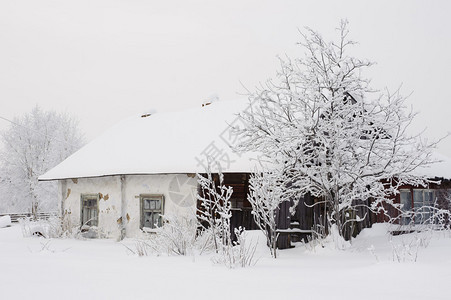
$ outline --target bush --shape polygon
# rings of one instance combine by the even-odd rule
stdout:
[[[23,236],[25,237],[38,236],[46,238],[54,238],[61,237],[63,234],[61,218],[57,217],[50,217],[47,219],[42,219],[34,220],[30,217],[31,218],[23,218],[19,219],[19,223],[21,227]]]

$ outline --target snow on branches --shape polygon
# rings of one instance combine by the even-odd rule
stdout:
[[[373,209],[380,209],[379,203],[383,201],[390,202],[390,198],[401,184],[425,185],[428,181],[424,177],[415,175],[413,171],[418,167],[432,163],[431,150],[436,143],[428,143],[418,135],[410,136],[407,130],[415,115],[406,109],[405,98],[398,93],[376,92],[369,85],[369,80],[362,77],[362,71],[371,66],[372,62],[350,56],[347,51],[356,43],[348,38],[348,21],[342,21],[338,30],[338,41],[326,42],[319,33],[307,28],[302,35],[303,41],[299,43],[305,51],[305,57],[281,60],[281,67],[275,80],[270,81],[250,96],[251,107],[240,115],[246,126],[241,132],[242,142],[239,148],[244,151],[260,151],[276,172],[284,175],[279,182],[280,186],[289,187],[296,199],[307,193],[326,203],[328,207],[328,217],[331,224],[336,224],[342,233],[347,211],[369,199],[373,200]]]
[[[246,232],[244,228],[231,228],[232,206],[231,199],[233,192],[233,188],[224,184],[224,177],[222,172],[212,175],[210,166],[214,161],[207,157],[208,164],[205,175],[197,174],[198,182],[200,189],[197,197],[199,201],[198,214],[199,226],[201,227],[200,234],[206,241],[206,245],[202,248],[207,248],[212,245],[217,255],[213,258],[213,262],[224,265],[230,268],[237,266],[244,267],[255,264],[254,256],[256,248],[256,244],[246,243]],[[220,164],[216,162],[216,170],[221,170]],[[235,235],[236,240],[233,240],[232,231]]]
[[[31,210],[34,214],[39,210],[56,210],[57,191],[56,183],[38,183],[38,177],[80,148],[83,142],[77,121],[65,114],[61,114],[51,111],[44,111],[37,106],[29,113],[14,119],[10,127],[2,133],[1,138],[4,146],[0,156],[2,175],[0,184],[3,206],[1,210],[12,212],[27,212]]]
[[[200,201],[199,216],[200,221],[206,231],[210,231],[216,253],[217,253],[224,247],[231,245],[231,232],[230,219],[232,215],[231,210],[231,203],[230,199],[233,192],[233,187],[226,187],[223,183],[223,174],[219,173],[218,177],[219,181],[217,185],[210,170],[208,170],[206,176],[198,174],[198,183],[200,187],[201,193],[197,195],[198,200]]]
[[[269,246],[271,254],[274,258],[277,258],[277,251],[276,253],[278,236],[277,229],[277,215],[280,205],[283,201],[290,200],[284,197],[285,190],[282,185],[279,184],[281,178],[270,172],[264,173],[256,172],[251,175],[249,182],[249,189],[248,200],[252,207],[252,213],[255,222],[265,235],[267,239],[267,245]]]

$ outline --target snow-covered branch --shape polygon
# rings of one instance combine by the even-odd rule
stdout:
[[[29,114],[15,118],[10,127],[2,133],[1,137],[4,145],[3,150],[0,154],[0,160],[2,175],[0,186],[3,206],[0,210],[11,212],[31,212],[35,213],[39,210],[56,210],[56,183],[43,182],[38,183],[37,177],[56,165],[81,147],[83,140],[77,122],[69,116],[51,111],[44,111],[36,106]]]
[[[247,126],[241,132],[242,142],[238,149],[245,151],[257,151],[263,153],[265,160],[271,161],[272,173],[283,174],[277,184],[291,190],[295,200],[307,193],[327,203],[330,221],[341,229],[349,222],[344,215],[346,211],[373,198],[373,209],[381,208],[380,202],[392,203],[391,199],[401,185],[410,184],[417,186],[428,184],[428,179],[414,172],[419,167],[434,163],[431,153],[437,142],[428,142],[419,135],[408,135],[408,129],[415,115],[406,109],[405,98],[398,92],[376,92],[369,86],[370,80],[363,78],[362,73],[373,64],[367,60],[350,57],[347,49],[355,44],[348,37],[347,21],[343,21],[338,29],[339,41],[329,42],[323,39],[320,34],[310,29],[303,33],[303,41],[299,44],[306,50],[304,58],[281,60],[281,69],[274,80],[269,81],[249,97],[252,108],[240,115]]]

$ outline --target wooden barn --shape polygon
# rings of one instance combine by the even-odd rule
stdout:
[[[424,226],[437,221],[431,216],[440,209],[451,211],[451,161],[445,156],[435,153],[435,159],[441,161],[429,167],[416,169],[417,175],[424,175],[433,182],[425,186],[404,185],[400,187],[397,194],[392,196],[393,203],[403,205],[399,207],[395,207],[389,204],[383,204],[385,212],[373,213],[369,208],[372,202],[371,198],[364,201],[364,205],[357,205],[353,211],[349,211],[350,219],[360,219],[360,222],[349,222],[345,228],[344,237],[349,239],[356,236],[362,229],[371,227],[375,223],[382,223],[389,222],[394,225],[392,231],[396,233],[409,232],[413,230],[421,230]],[[280,239],[279,244],[280,248],[290,247],[290,238],[305,238],[311,229],[317,232],[327,232],[327,223],[325,219],[327,209],[321,200],[306,194],[297,207],[294,215],[290,215],[287,208],[281,210],[279,229],[288,228],[288,230],[280,230],[288,235],[288,239]],[[445,222],[451,223],[448,215]],[[286,206],[291,205],[286,202]]]

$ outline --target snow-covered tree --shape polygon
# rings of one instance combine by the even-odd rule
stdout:
[[[271,254],[274,258],[278,257],[276,252],[278,235],[277,230],[277,214],[283,201],[289,200],[286,189],[279,183],[283,183],[279,174],[275,174],[270,172],[262,173],[257,171],[250,176],[249,183],[249,189],[248,200],[252,207],[252,214],[257,225],[263,232],[267,239],[267,244],[270,249]]]
[[[415,168],[431,163],[431,149],[434,145],[422,139],[420,135],[409,135],[408,129],[415,115],[406,109],[405,98],[397,91],[393,93],[375,91],[370,86],[370,81],[364,78],[362,72],[373,64],[369,61],[350,56],[348,51],[355,43],[348,38],[347,21],[342,21],[338,29],[339,36],[337,41],[327,42],[319,33],[307,28],[305,33],[301,33],[303,40],[299,43],[305,51],[304,57],[293,59],[281,59],[281,67],[275,80],[269,81],[250,96],[250,108],[240,116],[246,125],[241,132],[242,138],[241,151],[259,151],[277,173],[285,174],[279,184],[290,188],[295,200],[308,193],[326,205],[329,225],[337,226],[340,235],[352,216],[349,212],[359,205],[365,205],[365,200],[372,199],[372,210],[381,209],[380,201],[392,204],[391,197],[402,184],[424,185],[428,179],[413,174]]]
[[[78,122],[68,115],[51,111],[44,111],[37,106],[29,113],[15,118],[8,129],[1,133],[3,148],[0,154],[1,181],[0,186],[1,193],[0,198],[1,211],[16,212],[31,212],[35,215],[40,210],[56,210],[57,188],[55,182],[38,182],[37,178],[48,170],[56,165],[81,147],[83,139],[78,126]]]
[[[237,228],[232,228],[231,223],[232,212],[231,197],[233,192],[233,188],[224,184],[224,177],[218,162],[214,162],[211,158],[207,158],[208,163],[205,175],[197,174],[200,189],[197,197],[199,201],[198,208],[198,225],[200,229],[198,239],[202,240],[201,251],[209,246],[214,249],[217,255],[212,258],[213,262],[224,265],[231,269],[237,266],[243,267],[250,266],[255,264],[254,256],[257,244],[247,243],[246,238],[247,234],[245,229],[241,227]],[[216,166],[218,174],[211,174],[211,167],[212,161]],[[235,235],[235,241],[232,235],[232,231]]]
[[[200,187],[200,192],[197,196],[199,203],[198,216],[203,229],[211,234],[211,238],[216,252],[222,251],[226,248],[231,247],[232,243],[231,227],[230,220],[232,216],[230,199],[233,192],[233,188],[224,185],[224,177],[221,172],[217,173],[218,181],[213,178],[210,167],[211,163],[209,162],[205,176],[197,173],[198,183]],[[216,165],[220,171],[219,164]]]

